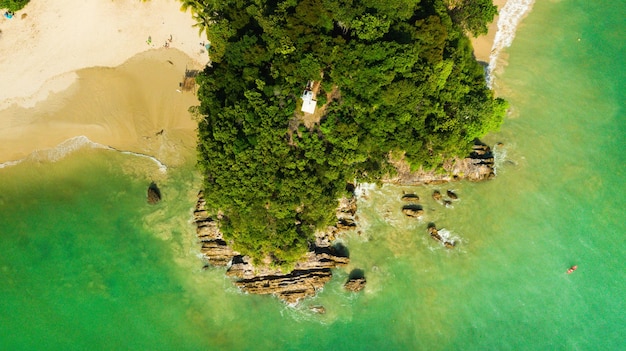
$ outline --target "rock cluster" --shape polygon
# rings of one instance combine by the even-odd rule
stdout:
[[[205,208],[205,199],[200,191],[194,214],[197,236],[201,244],[201,253],[210,264],[217,266],[228,266],[227,275],[235,279],[234,284],[244,292],[256,294],[272,294],[290,304],[294,304],[305,297],[313,295],[327,283],[332,277],[331,269],[349,263],[347,251],[341,244],[331,245],[339,231],[355,227],[356,198],[343,199],[337,211],[338,224],[324,232],[316,233],[316,239],[303,259],[297,262],[291,272],[285,273],[277,268],[273,268],[267,265],[261,266],[253,265],[251,259],[231,249],[219,230],[217,220],[213,219]]]
[[[435,201],[447,207],[451,207],[452,205],[452,201],[460,200],[458,196],[455,192],[451,190],[447,190],[446,192],[447,198],[444,198],[440,191],[438,190],[434,190],[432,197]]]
[[[366,283],[366,279],[363,277],[359,278],[351,278],[345,283],[344,288],[349,291],[353,292],[357,292],[362,290],[365,287]]]
[[[194,213],[194,222],[196,225],[196,233],[201,245],[200,251],[205,258],[211,265],[218,266],[225,266],[229,264],[234,256],[239,255],[239,253],[231,249],[223,238],[222,234],[218,228],[218,224],[209,214],[205,207],[205,202],[202,190],[198,195],[198,199]]]
[[[406,185],[440,184],[460,180],[479,181],[491,179],[495,177],[494,156],[490,147],[478,141],[476,141],[469,156],[465,158],[456,158],[445,161],[442,166],[444,172],[419,170],[417,171],[411,171],[410,167],[406,161],[402,158],[391,161],[397,171],[396,176],[384,178],[383,182]]]
[[[428,227],[428,232],[431,237],[435,240],[443,244],[446,248],[450,249],[454,248],[456,244],[454,241],[448,240],[444,240],[444,238],[439,234],[438,230],[435,225],[432,222]]]
[[[353,269],[350,273],[348,280],[344,285],[345,289],[352,292],[356,292],[360,291],[365,288],[366,280],[364,275],[364,271],[361,269]]]

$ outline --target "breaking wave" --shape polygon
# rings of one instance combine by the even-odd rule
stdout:
[[[493,82],[493,76],[500,54],[503,50],[511,45],[515,36],[517,28],[524,16],[530,12],[534,4],[535,0],[508,0],[504,6],[499,10],[499,17],[497,25],[497,29],[490,55],[490,59],[487,71],[487,84],[491,89]]]
[[[28,160],[33,161],[45,161],[56,162],[62,159],[68,155],[74,152],[84,148],[102,149],[114,151],[133,156],[147,158],[155,162],[158,166],[161,172],[167,172],[167,166],[153,156],[127,151],[119,150],[109,146],[94,142],[85,136],[77,136],[66,140],[53,148],[42,150],[37,150],[33,152],[25,158],[17,160],[0,163],[0,169],[7,167],[16,165]]]

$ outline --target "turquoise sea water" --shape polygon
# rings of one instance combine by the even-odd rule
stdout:
[[[352,264],[335,272],[335,277],[317,297],[303,302],[299,308],[288,308],[272,297],[241,295],[217,267],[202,271],[190,219],[199,178],[191,164],[170,168],[164,177],[152,161],[105,150],[82,150],[54,163],[29,161],[0,170],[0,349],[7,350],[537,350],[626,350],[626,243],[625,206],[626,74],[623,66],[626,5],[620,2],[563,0],[537,2],[507,52],[507,63],[493,85],[512,105],[511,113],[500,131],[485,138],[492,144],[500,141],[498,177],[491,182],[454,184],[435,187],[441,190],[454,189],[461,199],[448,209],[429,199],[434,187],[405,187],[365,188],[359,209],[360,233],[349,233],[343,240],[350,250]],[[406,219],[399,211],[402,191],[416,191],[424,200],[426,217],[420,222]],[[356,296],[343,291],[342,285],[352,268],[364,269],[369,286]],[[460,243],[455,250],[445,250],[426,235],[426,227],[431,221]],[[145,203],[146,186],[157,177],[164,201],[152,207]],[[328,313],[316,316],[307,309],[309,305],[324,305]],[[569,276],[564,272],[575,263],[580,268]]]

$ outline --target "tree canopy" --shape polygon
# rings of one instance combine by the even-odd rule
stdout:
[[[29,0],[0,0],[0,9],[6,9],[9,11],[16,11],[20,10],[28,4]]]
[[[222,216],[221,226],[226,238],[233,241],[235,248],[257,259],[270,258],[276,265],[288,265],[306,251],[315,231],[333,223],[335,209],[348,181],[376,180],[393,170],[388,161],[389,152],[402,151],[412,167],[437,167],[447,158],[467,155],[474,140],[500,125],[506,108],[506,102],[495,98],[485,84],[484,69],[474,60],[470,42],[464,34],[468,29],[464,22],[453,19],[452,12],[442,0],[273,0],[216,0],[188,1],[182,7],[190,7],[202,30],[206,30],[209,39],[212,62],[198,77],[201,119],[199,123],[198,164],[203,175],[207,206]],[[309,81],[316,82],[317,110],[314,123],[306,125],[306,117],[300,110],[302,93]]]

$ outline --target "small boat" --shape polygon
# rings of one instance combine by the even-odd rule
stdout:
[[[567,272],[565,273],[570,274],[576,270],[578,268],[577,265],[575,265],[571,267],[567,270]]]

